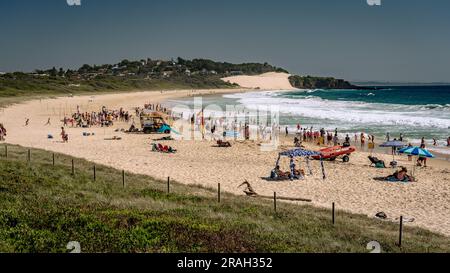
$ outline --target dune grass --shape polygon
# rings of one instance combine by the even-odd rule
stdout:
[[[398,224],[383,222],[358,215],[337,211],[335,226],[331,221],[331,211],[314,207],[278,202],[276,214],[273,208],[273,201],[257,199],[222,193],[220,205],[217,200],[217,189],[209,189],[198,186],[187,186],[172,181],[170,187],[171,193],[167,195],[167,181],[159,181],[147,176],[125,173],[125,188],[122,179],[122,171],[103,166],[96,166],[96,180],[93,176],[93,163],[59,154],[55,155],[55,167],[52,163],[52,153],[35,149],[31,149],[31,161],[28,162],[28,149],[17,146],[8,146],[8,158],[5,157],[4,145],[0,145],[0,252],[68,252],[65,245],[72,240],[80,242],[82,252],[161,252],[165,253],[182,252],[238,252],[369,252],[366,248],[367,243],[374,240],[380,243],[384,252],[450,252],[450,238],[417,228],[405,227],[402,249],[398,247]],[[72,176],[71,163],[74,159],[75,172]]]

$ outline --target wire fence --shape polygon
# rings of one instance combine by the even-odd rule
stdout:
[[[189,192],[192,196],[192,186],[183,185],[173,182],[169,176],[166,181],[161,181],[153,179],[147,183],[139,184],[129,181],[128,178],[131,175],[135,176],[139,174],[131,174],[123,170],[117,176],[117,170],[113,168],[99,165],[83,160],[76,161],[73,157],[67,156],[63,154],[51,153],[51,157],[48,156],[48,153],[41,151],[34,153],[32,149],[19,146],[3,144],[3,153],[0,152],[0,158],[15,161],[26,161],[30,167],[34,159],[44,164],[55,167],[55,166],[68,167],[71,176],[78,176],[77,170],[87,173],[91,173],[91,178],[94,183],[99,181],[99,175],[111,180],[116,181],[124,188],[150,188],[157,191],[164,192],[168,195],[180,193],[186,196]],[[213,198],[216,194],[216,198],[218,204],[224,203],[223,194],[219,182],[216,189],[201,187],[197,185],[196,190],[193,194],[200,197]],[[330,221],[333,226],[337,224],[336,204],[333,201],[330,208]],[[400,216],[399,229],[397,246],[401,248],[403,239],[403,216]],[[273,194],[273,212],[275,215],[280,211],[276,203],[280,200],[275,191]],[[138,175],[140,176],[148,179],[148,177],[143,175]]]

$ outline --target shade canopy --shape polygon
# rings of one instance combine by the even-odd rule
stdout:
[[[432,158],[436,157],[427,150],[419,147],[407,147],[405,148],[400,150],[399,153],[411,155],[422,157]]]
[[[320,156],[321,154],[322,153],[303,149],[294,149],[296,150],[291,150],[283,152],[280,153],[280,156],[295,157],[303,157],[316,156]]]

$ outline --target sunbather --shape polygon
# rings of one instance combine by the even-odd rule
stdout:
[[[407,172],[408,172],[407,168],[403,167],[402,167],[400,171],[396,171],[394,174],[387,177],[386,180],[394,182],[398,181],[399,182],[413,182],[414,180],[414,178],[408,175]]]
[[[288,172],[284,172],[280,170],[280,166],[278,165],[271,171],[271,175],[270,178],[275,180],[278,179],[288,179],[290,175],[290,173]]]

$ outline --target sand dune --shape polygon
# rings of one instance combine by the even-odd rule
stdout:
[[[267,90],[292,90],[296,89],[290,84],[289,79],[290,74],[270,72],[256,76],[235,76],[223,78],[224,81],[237,84],[244,88],[257,88]]]
[[[131,172],[149,175],[162,179],[168,176],[182,183],[203,185],[209,187],[216,187],[219,181],[225,191],[237,194],[244,194],[236,187],[245,180],[249,181],[257,192],[264,195],[272,195],[275,190],[279,196],[308,198],[313,200],[313,205],[329,208],[334,201],[338,209],[365,214],[373,218],[375,213],[383,211],[391,217],[414,217],[416,222],[406,224],[423,227],[450,236],[450,163],[431,159],[430,167],[417,170],[417,177],[420,182],[407,184],[382,182],[374,180],[375,177],[386,176],[393,173],[393,169],[377,169],[369,167],[368,154],[360,152],[352,155],[350,163],[346,164],[339,161],[325,163],[328,178],[324,181],[321,176],[319,162],[312,162],[313,174],[302,181],[288,182],[267,182],[262,178],[268,176],[276,161],[278,151],[262,152],[256,142],[234,142],[232,148],[224,149],[214,147],[214,143],[207,141],[177,141],[163,143],[175,147],[179,153],[170,155],[151,152],[150,144],[159,136],[149,135],[129,135],[113,131],[117,128],[127,128],[130,124],[118,123],[112,128],[67,128],[70,140],[68,144],[61,144],[58,137],[63,115],[76,110],[76,106],[80,105],[82,111],[96,111],[104,105],[111,108],[123,107],[130,110],[149,101],[153,102],[179,96],[189,96],[201,93],[231,92],[229,90],[185,91],[131,93],[96,96],[69,97],[31,101],[9,107],[0,112],[0,122],[3,122],[8,130],[8,143],[44,149],[70,155]],[[107,141],[103,139],[117,135],[122,137],[122,141]],[[412,163],[402,159],[399,164],[410,167]],[[389,163],[391,157],[386,155],[376,154]],[[96,136],[84,137],[82,132],[93,132]],[[24,127],[24,122],[27,117],[31,118],[29,127]],[[282,162],[282,168],[287,169],[289,163],[287,159]],[[49,116],[52,121],[52,126],[44,126]],[[56,140],[47,139],[47,134],[53,134]],[[288,141],[283,148],[293,148]],[[318,148],[311,145],[312,150]],[[302,161],[302,168],[306,167]]]

